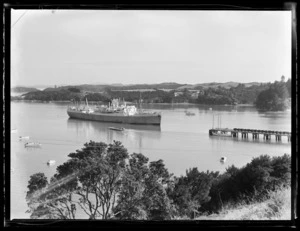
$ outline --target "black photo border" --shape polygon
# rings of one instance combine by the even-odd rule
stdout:
[[[5,1],[3,5],[3,105],[3,180],[4,227],[12,227],[49,228],[61,227],[84,228],[120,228],[124,229],[129,228],[146,228],[152,229],[157,227],[166,228],[175,228],[184,229],[193,228],[197,229],[202,227],[213,228],[281,228],[285,227],[294,228],[298,227],[299,221],[297,208],[299,199],[298,192],[298,103],[298,93],[297,88],[298,84],[297,61],[297,3],[289,1],[285,2],[260,1],[260,3],[247,2],[241,3],[232,2],[228,1],[221,4],[217,2],[213,3],[189,4],[98,4],[92,1],[82,1],[82,3],[75,3],[71,1]],[[259,11],[269,10],[272,11],[292,11],[292,71],[291,75],[292,87],[292,181],[292,198],[291,215],[292,219],[287,221],[238,221],[218,221],[192,221],[125,221],[97,220],[93,221],[89,220],[54,220],[10,219],[10,117],[10,53],[11,9],[44,9],[61,10],[65,9],[78,10],[189,10],[193,11],[198,10],[236,10]]]

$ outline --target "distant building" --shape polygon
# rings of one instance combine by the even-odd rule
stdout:
[[[182,91],[176,91],[178,92],[174,92],[174,96],[177,97],[184,94],[183,93]]]
[[[183,95],[185,92],[192,98],[198,98],[199,93],[200,94],[204,94],[204,91],[198,90],[178,90],[174,92],[174,95],[175,97]]]

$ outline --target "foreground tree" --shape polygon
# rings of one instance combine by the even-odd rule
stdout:
[[[203,205],[201,211],[204,212],[216,212],[223,207],[224,204],[236,204],[242,201],[247,202],[255,201],[258,202],[263,200],[268,195],[270,191],[275,191],[279,188],[291,186],[291,157],[287,153],[282,156],[276,157],[271,157],[267,155],[262,155],[253,159],[250,163],[241,168],[237,168],[233,165],[227,168],[225,172],[214,179],[209,195],[212,199]]]
[[[31,176],[28,187],[27,200],[32,218],[76,219],[76,212],[79,208],[87,215],[89,219],[108,219],[112,218],[123,219],[165,219],[169,214],[170,203],[168,199],[164,185],[169,179],[170,175],[164,165],[162,160],[152,162],[148,165],[148,159],[141,154],[133,154],[129,156],[127,151],[119,141],[115,141],[111,144],[99,143],[92,141],[84,145],[84,148],[68,155],[71,159],[57,167],[57,172],[51,179],[49,185],[46,177],[40,173]]]
[[[70,159],[63,164],[57,167],[57,173],[52,177],[49,185],[41,190],[40,187],[33,187],[39,178],[36,177],[29,181],[29,189],[27,198],[29,206],[33,209],[31,212],[35,211],[39,207],[33,206],[38,202],[49,209],[53,209],[57,211],[55,218],[62,218],[66,219],[75,218],[76,205],[80,207],[88,216],[91,219],[101,218],[106,219],[111,216],[111,211],[115,205],[116,197],[120,187],[120,183],[125,165],[125,160],[128,156],[127,150],[120,143],[116,141],[112,144],[108,145],[102,142],[98,143],[91,141],[85,144],[83,150],[78,150],[74,153],[69,154]]]
[[[176,179],[175,187],[174,190],[169,193],[171,198],[172,198],[177,209],[179,216],[186,216],[190,218],[194,218],[199,212],[199,210],[203,204],[208,202],[211,198],[209,195],[212,184],[213,183],[213,179],[217,177],[219,173],[217,172],[199,172],[197,168],[193,168],[186,171],[186,176],[182,176]]]
[[[167,193],[168,188],[172,187],[172,175],[168,173],[168,172],[164,165],[162,160],[155,161],[148,163],[149,159],[141,154],[133,153],[126,168],[126,177],[123,178],[121,191],[115,211],[118,219],[139,219],[158,220],[171,219],[172,213],[172,205]]]

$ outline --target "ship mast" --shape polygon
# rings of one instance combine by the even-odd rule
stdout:
[[[140,93],[139,104],[139,108],[141,111],[141,90]]]
[[[86,104],[88,108],[88,101],[86,97]]]
[[[221,126],[221,114],[213,114],[213,121],[212,128],[214,128],[215,117],[214,119],[215,115],[217,117],[217,121],[216,124],[217,128],[219,128],[220,130]]]

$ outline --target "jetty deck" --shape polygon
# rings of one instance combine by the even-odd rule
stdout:
[[[271,140],[271,137],[274,136],[276,140],[277,141],[281,141],[282,136],[286,136],[289,142],[291,141],[291,132],[283,131],[264,130],[252,129],[235,128],[231,129],[227,128],[213,128],[209,130],[209,135],[213,135],[219,132],[222,133],[232,134],[231,135],[231,137],[238,137],[240,133],[241,135],[241,137],[247,139],[250,133],[251,135],[252,133],[252,138],[255,139],[259,139],[260,135],[264,137],[262,138],[265,140]]]

